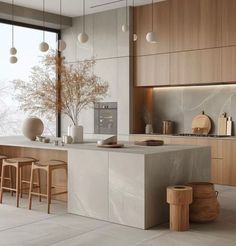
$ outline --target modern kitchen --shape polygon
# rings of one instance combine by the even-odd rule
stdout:
[[[153,245],[236,245],[236,187],[236,132],[235,128],[236,114],[236,69],[236,0],[66,0],[41,1],[17,0],[0,0],[0,36],[5,37],[0,51],[0,64],[2,68],[0,75],[0,175],[0,245]]]

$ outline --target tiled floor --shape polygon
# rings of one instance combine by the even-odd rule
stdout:
[[[147,245],[148,246],[183,246],[192,245],[203,246],[207,245],[220,246],[236,246],[236,188],[219,186],[215,187],[220,191],[219,199],[221,204],[221,215],[217,221],[209,224],[191,224],[191,231],[178,233],[168,231],[168,225],[163,225],[147,231],[137,229],[118,225],[96,220],[78,216],[67,214],[65,203],[53,202],[51,215],[45,214],[46,208],[44,203],[39,204],[39,202],[35,200],[32,211],[27,210],[27,198],[21,200],[21,208],[17,209],[14,205],[15,201],[14,198],[6,194],[3,205],[0,205],[0,246],[8,245],[25,246],[29,245],[36,246],[56,245],[65,246],[81,245],[88,246],[128,246],[132,245],[141,246]]]

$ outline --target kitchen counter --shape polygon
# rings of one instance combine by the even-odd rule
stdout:
[[[137,146],[125,141],[125,148],[120,149],[98,148],[95,141],[90,141],[80,144],[74,144],[63,146],[65,147],[30,141],[22,137],[0,137],[0,153],[9,155],[26,155],[41,159],[41,157],[50,159],[54,153],[53,158],[60,158],[60,153],[66,153],[68,164],[68,212],[75,214],[108,221],[129,226],[146,229],[168,221],[168,206],[166,202],[166,187],[170,185],[184,184],[193,181],[209,181],[210,177],[210,147],[188,145],[168,145],[153,147]],[[37,156],[39,152],[41,155]]]
[[[148,137],[152,138],[152,137],[169,138],[191,138],[202,139],[223,140],[236,140],[236,136],[222,137],[214,137],[198,136],[187,136],[171,135],[157,134],[153,133],[155,134],[130,134],[130,138],[137,136],[146,137],[146,138]]]

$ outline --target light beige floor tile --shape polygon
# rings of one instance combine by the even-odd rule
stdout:
[[[162,235],[151,240],[145,241],[141,243],[138,243],[137,246],[188,246],[233,246],[235,242],[230,240],[224,239],[219,238],[206,235],[202,235],[202,234],[191,231],[187,231],[189,232],[170,232]]]

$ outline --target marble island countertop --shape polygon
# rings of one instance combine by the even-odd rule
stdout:
[[[22,136],[15,136],[13,137],[0,137],[0,146],[20,147],[31,148],[46,149],[65,150],[65,151],[74,149],[103,151],[116,152],[124,153],[145,154],[152,154],[177,151],[184,150],[199,148],[203,148],[202,146],[188,145],[176,145],[166,144],[162,146],[153,147],[149,146],[143,146],[135,145],[131,142],[124,142],[124,148],[105,148],[97,147],[96,140],[86,140],[80,144],[65,144],[65,146],[60,145],[56,146],[52,143],[44,143],[36,141],[31,141],[26,138]]]

